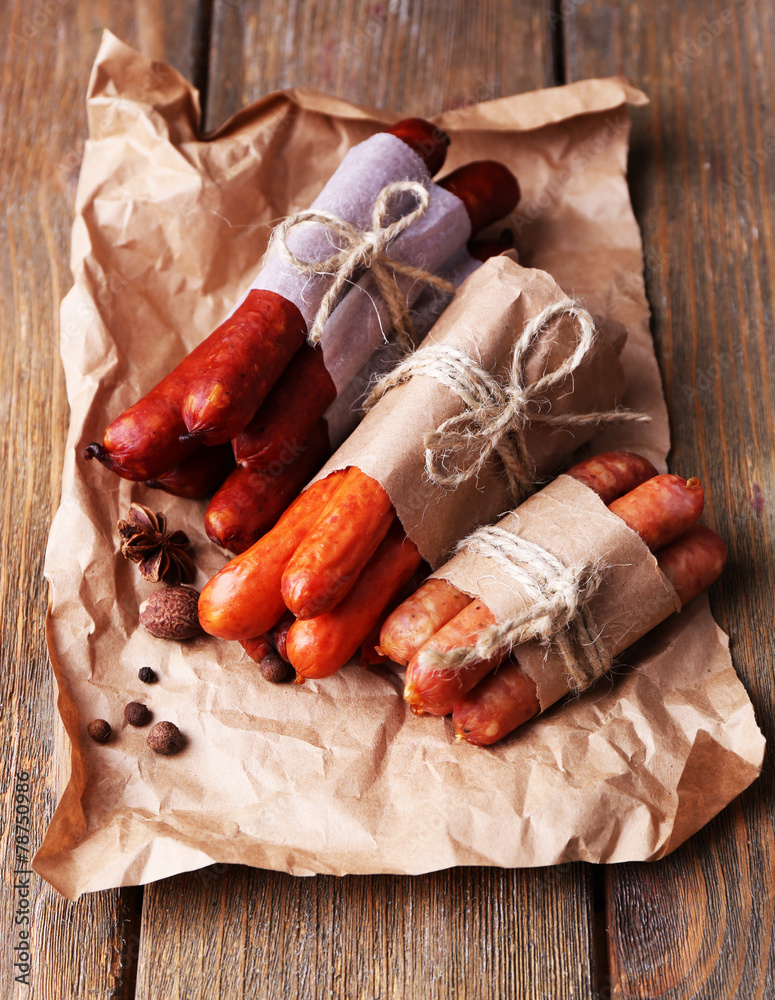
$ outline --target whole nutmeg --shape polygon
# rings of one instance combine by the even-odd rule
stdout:
[[[138,672],[138,677],[140,681],[147,684],[151,684],[157,682],[157,676],[155,672],[152,668],[146,666],[141,668]]]
[[[291,666],[275,653],[268,653],[261,661],[259,670],[264,679],[272,683],[281,683],[287,680],[293,672]]]
[[[110,724],[105,719],[93,719],[87,726],[87,733],[92,740],[99,743],[105,743],[110,738],[112,731]]]
[[[151,718],[151,714],[149,710],[143,703],[137,702],[129,702],[124,709],[124,716],[126,721],[131,725],[137,727],[141,727],[147,724]]]
[[[153,726],[147,738],[147,743],[151,750],[160,755],[171,755],[177,753],[182,747],[184,743],[184,738],[176,725],[167,721],[162,721]]]
[[[164,639],[185,640],[201,633],[202,629],[198,617],[198,608],[199,592],[190,587],[175,586],[156,591],[140,607],[139,624],[153,636]]]

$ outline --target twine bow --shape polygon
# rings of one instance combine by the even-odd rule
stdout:
[[[509,496],[516,504],[525,499],[535,479],[534,464],[527,448],[526,433],[529,425],[577,427],[587,424],[620,421],[650,421],[649,415],[621,409],[580,414],[576,413],[553,414],[541,409],[547,394],[575,372],[593,348],[598,335],[591,315],[568,298],[547,307],[527,324],[513,350],[507,380],[503,384],[478,364],[472,357],[454,347],[438,344],[422,349],[398,365],[375,386],[364,405],[368,410],[390,389],[418,375],[431,376],[454,392],[464,403],[463,412],[444,421],[437,429],[424,435],[426,473],[430,480],[440,486],[452,489],[478,475],[494,453],[499,456],[507,476]],[[529,352],[552,321],[563,316],[575,319],[578,336],[575,350],[558,366],[533,382],[527,382],[525,370]],[[461,461],[447,468],[449,456],[460,455]]]
[[[425,662],[434,667],[457,671],[475,662],[492,658],[530,640],[552,645],[563,661],[571,691],[582,691],[611,667],[612,657],[599,641],[599,632],[589,608],[589,602],[600,586],[604,574],[599,567],[590,563],[567,567],[546,549],[496,525],[478,529],[459,547],[493,560],[505,572],[535,596],[534,602],[522,612],[504,623],[491,626],[482,632],[474,646],[457,648],[446,652],[429,650],[421,654]]]
[[[362,271],[368,268],[386,305],[398,342],[405,353],[415,348],[415,332],[407,303],[396,282],[396,274],[429,284],[448,294],[455,294],[455,286],[437,275],[390,257],[387,250],[393,240],[426,212],[430,204],[430,193],[424,185],[415,181],[396,181],[383,187],[374,205],[370,229],[362,229],[324,209],[308,209],[288,217],[275,228],[270,246],[275,246],[286,260],[305,275],[333,274],[333,281],[322,301],[308,336],[309,344],[318,345],[323,330],[347,282],[353,281]],[[288,246],[288,235],[294,228],[311,224],[323,226],[341,246],[334,253],[322,260],[306,260],[294,253]],[[386,224],[392,199],[404,191],[413,194],[417,200],[417,207],[396,220]]]

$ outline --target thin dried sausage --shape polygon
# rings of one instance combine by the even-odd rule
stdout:
[[[454,705],[453,720],[458,739],[480,746],[493,744],[540,712],[534,683],[521,668],[517,659],[512,659],[482,681]],[[713,583],[720,576],[726,557],[726,547],[722,539],[708,527],[696,524],[677,539],[657,553],[658,564],[675,588],[683,606]]]
[[[282,574],[288,560],[319,517],[323,508],[340,484],[345,474],[336,472],[311,486],[291,505],[272,530],[245,552],[233,559],[204,586],[199,601],[199,619],[204,631],[221,638],[241,640],[265,633],[272,629],[285,611],[280,585]]]
[[[320,678],[329,676],[337,671],[356,653],[364,638],[378,623],[385,610],[400,592],[420,564],[421,558],[415,545],[406,538],[400,524],[396,521],[345,598],[330,611],[308,620],[297,620],[288,631],[286,645],[288,658],[300,677]]]
[[[315,526],[301,542],[287,566],[282,578],[282,593],[287,607],[300,619],[312,618],[332,609],[348,592],[388,531],[395,517],[391,500],[381,485],[354,466],[347,470],[346,478]]]

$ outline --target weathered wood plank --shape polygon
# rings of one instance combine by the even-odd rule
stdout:
[[[593,997],[592,892],[583,865],[538,872],[463,869],[416,878],[370,877],[295,879],[273,873],[227,868],[184,876],[146,889],[137,998],[298,997],[485,998],[556,996]],[[206,122],[212,129],[244,105],[277,87],[309,86],[367,104],[422,114],[553,83],[550,3],[406,1],[361,6],[344,0],[230,3],[223,1],[214,6]]]
[[[312,1000],[327,997],[367,1000],[377,997],[395,1000],[500,1000],[527,997],[594,997],[588,969],[591,947],[583,898],[588,898],[587,875],[582,865],[569,865],[560,869],[518,872],[495,869],[460,869],[416,877],[319,877],[307,879],[222,865],[146,887],[137,998],[208,1000],[213,997]]]
[[[4,946],[0,970],[0,996],[64,1000],[91,996],[132,997],[139,932],[139,890],[99,893],[74,904],[65,902],[34,874],[29,885],[12,890],[10,879],[16,865],[14,820],[13,777],[19,770],[29,772],[32,853],[39,843],[52,814],[64,777],[57,765],[70,755],[56,715],[44,631],[47,596],[42,570],[48,526],[58,503],[68,415],[58,343],[58,304],[71,283],[68,267],[72,204],[85,134],[84,93],[104,25],[154,56],[168,58],[186,73],[192,72],[196,3],[69,3],[65,0],[32,4],[12,0],[4,6],[3,54],[0,60],[0,169],[4,194],[0,225],[0,393],[4,402],[4,428],[0,438],[0,616],[3,626],[0,661],[3,757],[5,773],[2,858],[8,890],[0,902]],[[29,988],[13,978],[21,972],[13,966],[20,930],[29,930],[32,968]],[[30,917],[31,925],[13,924],[16,910]]]
[[[672,468],[702,476],[710,492],[706,518],[729,542],[731,563],[711,599],[715,614],[731,636],[734,663],[753,699],[764,733],[773,738],[773,629],[775,469],[772,458],[775,355],[773,348],[775,125],[771,96],[775,79],[775,18],[772,5],[756,0],[690,0],[651,14],[647,6],[633,2],[615,5],[596,0],[563,2],[567,78],[624,73],[652,97],[652,105],[637,117],[631,161],[636,208],[644,232],[649,297],[654,310],[654,330],[671,412],[674,441]],[[753,788],[676,854],[655,866],[627,865],[610,870],[608,886],[612,996],[627,998],[749,998],[775,995],[775,947],[773,943],[773,776],[771,764]]]
[[[214,9],[207,109],[207,128],[215,127],[246,104],[277,88],[310,87],[351,100],[405,112],[409,115],[430,115],[449,108],[553,84],[551,3],[547,0],[490,0],[472,5],[461,0],[384,0],[366,5],[344,0],[273,0],[263,3],[219,0]]]

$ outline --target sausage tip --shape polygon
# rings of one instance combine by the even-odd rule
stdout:
[[[92,442],[83,449],[82,456],[85,460],[91,460],[95,458],[104,466],[111,471],[115,471],[115,467],[108,451],[103,445],[97,442]]]

